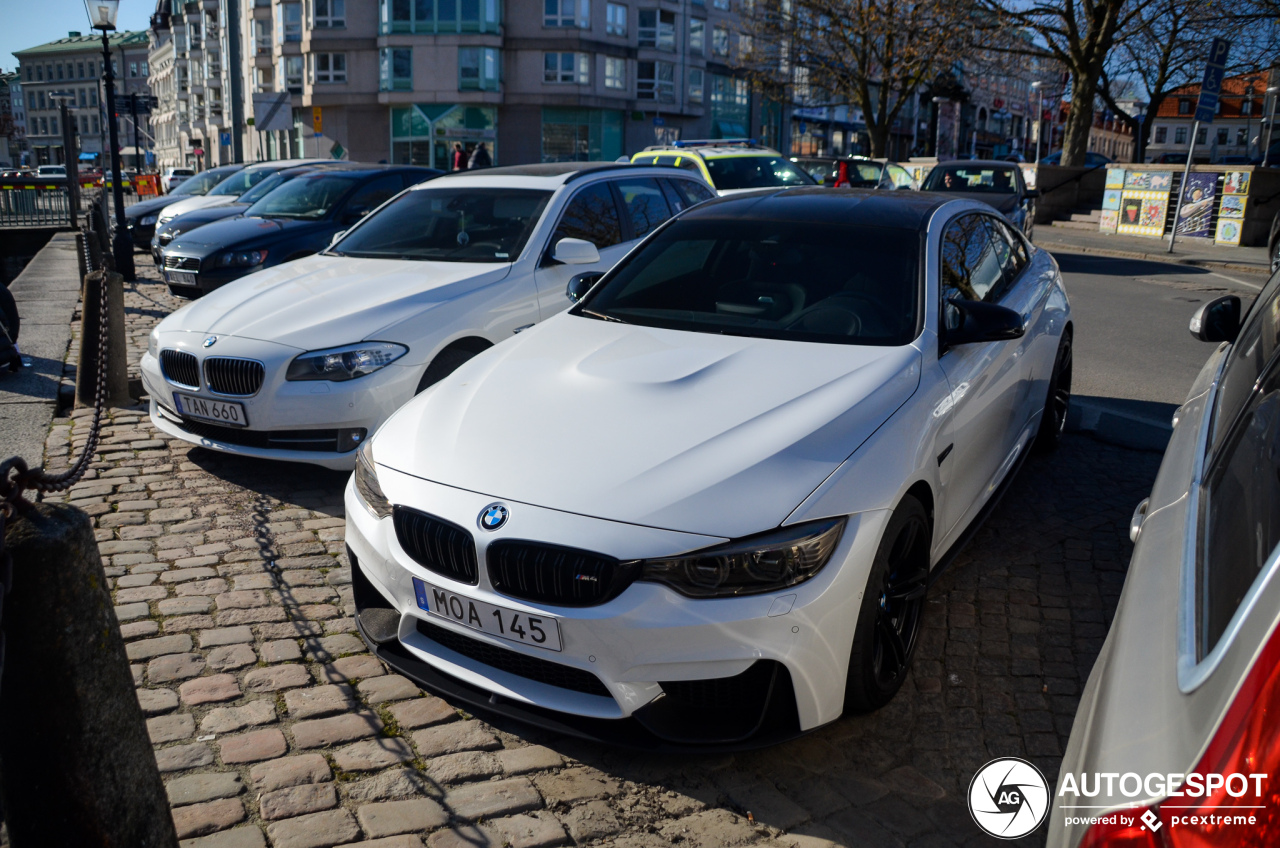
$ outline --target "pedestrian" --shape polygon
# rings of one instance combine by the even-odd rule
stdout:
[[[476,146],[471,155],[468,165],[468,169],[478,169],[492,167],[492,160],[487,150],[486,144],[482,142]]]
[[[467,169],[468,160],[467,155],[460,142],[455,142],[452,155],[452,165],[451,170],[456,171]]]

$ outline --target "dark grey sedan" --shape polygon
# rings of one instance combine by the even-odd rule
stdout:
[[[1030,239],[1033,233],[1035,214],[1035,200],[1039,195],[1038,191],[1027,186],[1021,168],[1015,163],[977,160],[939,163],[926,177],[920,189],[961,196],[993,206]]]

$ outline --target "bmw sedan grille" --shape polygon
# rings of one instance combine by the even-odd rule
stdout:
[[[256,394],[264,383],[265,369],[263,363],[253,360],[222,357],[209,357],[204,362],[205,376],[209,387],[213,392],[224,395],[249,396]]]
[[[501,540],[488,545],[487,558],[490,581],[496,590],[508,596],[532,601],[569,606],[588,606],[605,602],[620,593],[634,578],[633,569],[613,558],[582,550],[531,542]]]
[[[166,379],[172,383],[195,389],[200,388],[199,371],[198,364],[195,356],[186,352],[166,349],[161,351],[160,360],[162,371]]]
[[[399,544],[414,561],[431,571],[458,581],[474,585],[478,583],[478,572],[476,550],[471,534],[458,526],[410,508],[396,505],[393,512],[393,523]]]

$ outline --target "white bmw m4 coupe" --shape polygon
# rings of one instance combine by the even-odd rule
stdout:
[[[1053,447],[1063,430],[1070,390],[1072,321],[1057,264],[984,204],[937,195],[798,188],[710,200],[667,222],[584,294],[571,309],[476,357],[396,412],[362,448],[346,494],[348,543],[359,630],[375,652],[396,669],[451,700],[573,734],[639,747],[730,747],[767,744],[888,703],[904,680],[919,636],[928,584],[990,509],[1032,445]]]

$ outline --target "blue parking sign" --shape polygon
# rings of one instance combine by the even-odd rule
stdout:
[[[1211,44],[1194,118],[1199,123],[1213,123],[1225,73],[1225,66],[1231,42],[1220,38],[1214,38]]]

